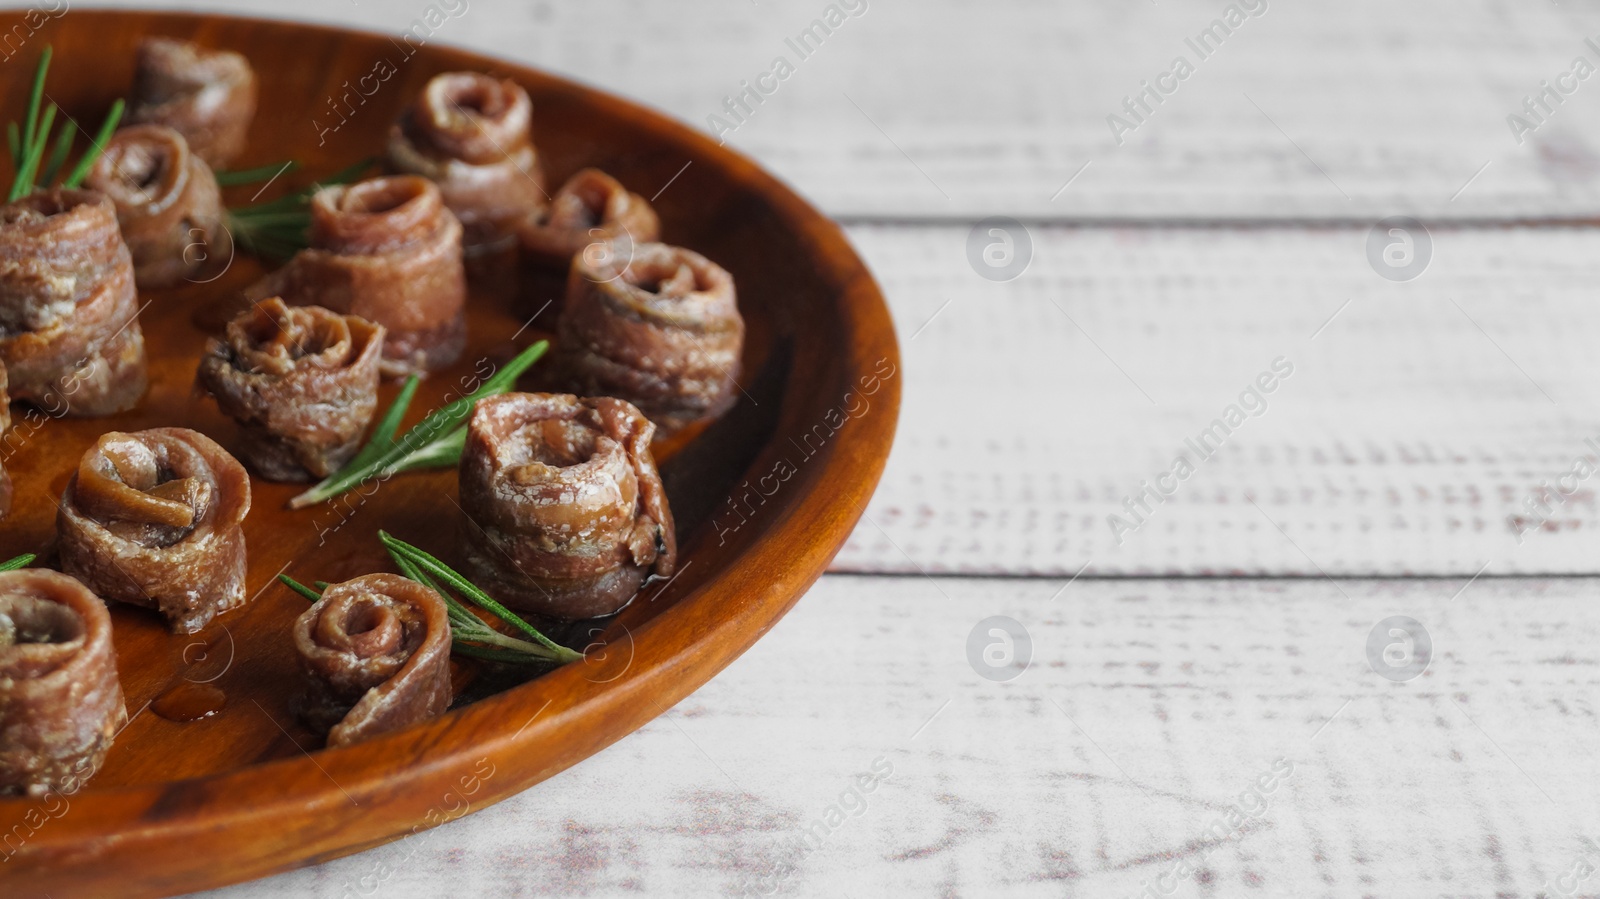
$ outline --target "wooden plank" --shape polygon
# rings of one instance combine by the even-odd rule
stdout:
[[[237,899],[283,895],[422,897],[447,889],[457,895],[745,895],[780,885],[785,895],[1133,896],[1184,861],[1195,869],[1173,896],[1290,895],[1535,895],[1597,851],[1595,780],[1600,624],[1589,613],[1595,580],[1481,579],[1452,600],[1462,581],[1078,582],[1056,597],[1057,581],[828,577],[760,644],[697,694],[606,752],[520,796],[409,841],[208,896]],[[1369,669],[1364,645],[1375,622],[1398,613],[1419,619],[1432,636],[1433,662],[1415,681],[1391,683]],[[981,679],[967,660],[968,632],[992,614],[1021,622],[1032,638],[1031,663],[1010,683]],[[841,815],[813,852],[801,851],[807,828],[840,802],[863,812]],[[857,803],[848,788],[876,763],[894,769]],[[1238,805],[1251,813],[1237,830],[1211,828]],[[1294,768],[1263,791],[1259,780],[1281,758]]]
[[[895,296],[908,341],[946,299],[954,301],[912,344],[908,404],[900,453],[869,524],[838,562],[843,570],[1063,572],[1094,560],[1090,573],[1467,573],[1595,571],[1584,542],[1596,510],[1588,484],[1519,545],[1508,521],[1540,483],[1568,471],[1598,429],[1590,407],[1592,250],[1578,231],[1440,231],[1432,270],[1409,285],[1379,281],[1366,266],[1361,228],[1283,234],[1234,229],[1184,248],[1173,231],[1041,231],[1033,270],[1013,284],[982,282],[966,267],[964,227],[909,229],[904,235],[868,227],[855,230]],[[1581,39],[1562,7],[1538,4],[1509,17],[1497,6],[1415,4],[1391,11],[1356,3],[1314,19],[1284,3],[1243,27],[1195,77],[1197,116],[1208,76],[1249,69],[1253,34],[1273,34],[1275,69],[1250,96],[1272,114],[1276,91],[1310,78],[1326,94],[1302,111],[1313,124],[1373,142],[1452,135],[1459,104],[1510,77],[1520,53],[1560,62],[1553,48]],[[934,93],[940,128],[966,128],[967,112],[1014,103],[1014,91],[981,103],[949,82],[991,72],[994,84],[1017,84],[1025,65],[1076,66],[1113,73],[1135,56],[1125,42],[1161,32],[1144,16],[1192,16],[1194,4],[1128,4],[1040,16],[1040,8],[1018,3],[971,16],[912,14],[881,3],[839,32],[773,101],[804,93],[850,58],[849,41],[881,31],[872,60],[906,77],[859,79],[861,89],[900,90],[907,116]],[[706,84],[728,84],[720,65],[743,64],[774,18],[796,10],[736,3],[712,20],[614,0],[572,8],[500,6],[481,0],[433,28],[434,40],[467,42],[591,79],[687,115]],[[1279,353],[1308,362],[1272,407],[1121,547],[1109,546],[1109,516]],[[1261,171],[1198,166],[1167,182],[1140,177],[1118,183],[1210,191],[1218,203],[1282,182]],[[748,133],[782,125],[803,166],[832,157],[844,131],[775,106],[753,119]],[[812,192],[839,190],[835,211],[897,180],[857,149],[817,181],[788,172]],[[340,17],[395,31],[410,26],[410,13],[389,6],[291,3],[275,14]],[[1445,168],[1424,152],[1381,151],[1382,172],[1420,186]],[[976,37],[1009,34],[1019,49],[1064,34],[1093,34],[1075,54],[1005,52]],[[1409,66],[1400,98],[1367,85],[1363,107],[1331,70],[1355,80]],[[1028,171],[991,127],[995,155],[967,153],[993,179]],[[1092,78],[1060,92],[1051,78],[1034,78],[1018,103],[1088,96]],[[949,428],[944,404],[954,399],[981,406],[969,415],[989,430]],[[905,57],[916,47],[943,49],[947,72],[930,74]],[[1421,63],[1393,48],[1414,46],[1424,15],[1437,27]],[[980,433],[998,435],[1013,475],[996,475]],[[1581,93],[1539,135],[1582,125]],[[1338,197],[1331,184],[1303,161],[1296,184]],[[1488,168],[1456,202],[1476,196],[1511,165]],[[1313,345],[1308,336],[1348,298],[1353,302]],[[1012,371],[1002,393],[972,372]],[[904,183],[939,196],[902,158]],[[1023,422],[1017,415],[1044,402],[1053,419]],[[1558,180],[1564,196],[1583,198],[1585,180]],[[973,180],[1002,209],[1007,188]],[[1137,139],[1155,141],[1166,121],[1154,117]],[[1082,331],[1044,301],[1053,297],[1075,313]],[[923,207],[899,202],[875,207],[906,216]],[[957,131],[944,130],[938,146],[963,147]],[[1088,169],[1067,196],[1110,166]],[[1301,124],[1279,114],[1278,123],[1292,136]],[[862,109],[875,110],[871,93],[854,93]],[[1322,137],[1297,142],[1318,157]],[[1352,189],[1338,165],[1327,165],[1334,180]],[[1253,130],[1219,129],[1237,143]],[[1273,200],[1262,214],[1299,208]],[[1191,107],[1161,107],[1177,121]],[[1396,123],[1402,109],[1423,125]],[[1582,153],[1550,156],[1577,165]],[[1460,82],[1465,65],[1481,80]],[[1128,214],[1153,214],[1131,201]],[[1047,26],[1022,27],[1027,14]]]
[[[1506,118],[1583,56],[1600,66],[1600,52],[1584,43],[1600,29],[1593,16],[1570,4],[1481,0],[1393,3],[1371,0],[1325,5],[1267,2],[1202,59],[1189,42],[1228,8],[1223,0],[1060,4],[1039,0],[976,4],[965,0],[899,4],[873,0],[855,17],[847,15],[804,59],[790,45],[830,4],[729,2],[693,7],[628,0],[566,4],[463,0],[391,4],[245,0],[229,9],[399,32],[437,11],[431,40],[462,44],[582,79],[656,106],[703,128],[724,103],[785,56],[795,68],[749,118],[727,138],[837,215],[1167,217],[1374,218],[1402,212],[1431,217],[1594,215],[1600,208],[1600,78],[1564,81],[1576,88],[1536,130],[1515,140]],[[1172,69],[1181,54],[1195,67],[1167,98],[1118,145],[1108,122],[1130,96]],[[170,0],[162,6],[209,9],[209,0]],[[1092,159],[1069,189],[1062,185]]]
[[[1574,496],[1535,513],[1527,501],[1583,461],[1599,465],[1600,307],[1593,302],[1600,271],[1600,232],[1581,229],[1435,229],[1432,263],[1420,278],[1403,284],[1379,278],[1367,260],[1364,229],[1031,228],[1032,264],[1015,282],[993,283],[976,276],[965,255],[966,227],[855,227],[848,231],[890,296],[903,346],[905,399],[895,449],[877,495],[834,570],[1020,574],[1117,574],[1433,574],[1598,572],[1596,477],[1566,480]],[[1199,436],[1279,358],[1293,369],[1206,461],[1194,448]],[[1188,479],[1164,481],[1176,491],[1133,531],[1111,527],[1110,515],[1139,523],[1123,504],[1186,453],[1196,470]]]

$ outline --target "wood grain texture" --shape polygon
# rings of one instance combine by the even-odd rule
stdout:
[[[1133,896],[1182,859],[1200,868],[1173,896],[1535,896],[1593,850],[1600,809],[1593,794],[1597,623],[1588,612],[1596,580],[1480,580],[1452,600],[1463,579],[1399,582],[1079,581],[1057,596],[1058,581],[827,577],[757,646],[694,696],[603,754],[524,795],[410,842],[207,896],[234,899],[287,895],[419,899],[449,889],[471,895],[743,895],[787,860],[796,866],[777,895]],[[1363,644],[1375,621],[1410,614],[1430,630],[1436,657],[1418,680],[1393,684],[1369,670]],[[1032,662],[1009,684],[979,679],[967,661],[968,632],[987,615],[1010,615],[1032,635]],[[1294,764],[1256,820],[1232,837],[1205,838],[1205,830],[1280,757]],[[894,772],[810,854],[793,848],[810,826],[880,757]],[[1591,877],[1577,894],[1597,892]]]
[[[796,864],[782,895],[1134,895],[1180,860],[1209,859],[1175,895],[1537,895],[1584,858],[1600,865],[1593,774],[1592,579],[1494,578],[1498,571],[1593,571],[1594,497],[1590,486],[1519,548],[1504,519],[1540,481],[1566,471],[1594,431],[1590,242],[1585,231],[1484,231],[1440,235],[1435,269],[1411,285],[1380,284],[1363,265],[1360,230],[1035,229],[1037,260],[1017,283],[981,282],[964,263],[966,228],[916,224],[999,213],[1060,219],[1371,219],[1398,212],[1461,219],[1595,214],[1599,170],[1593,80],[1524,146],[1512,142],[1504,118],[1600,32],[1592,4],[1495,1],[1270,5],[1118,149],[1103,118],[1226,5],[1199,0],[1086,4],[871,1],[730,140],[834,214],[863,223],[848,233],[886,286],[906,354],[907,412],[879,499],[835,564],[904,577],[825,577],[775,631],[703,689],[607,751],[515,798],[395,845],[215,894],[224,897],[761,893],[784,861]],[[436,37],[599,84],[667,111],[695,128],[827,4],[730,3],[690,7],[622,0],[569,4],[473,0]],[[1301,365],[1270,406],[1114,554],[1105,516],[1261,369],[1280,352]],[[1424,620],[1442,653],[1421,680],[1395,686],[1368,671],[1361,646],[1373,621],[1398,612]],[[976,621],[997,613],[1023,621],[1034,639],[1034,663],[1011,684],[976,678],[965,654]],[[398,32],[428,5],[244,0],[231,8]],[[1238,838],[1211,840],[1201,833],[1278,756],[1297,764],[1260,823]],[[1426,581],[1103,581],[1095,573],[1356,573],[1451,572]],[[881,756],[896,772],[812,854],[794,842]],[[1036,580],[923,579],[920,570],[1065,573]],[[419,800],[450,818],[476,799],[437,791]],[[1118,364],[1161,404],[1148,404]],[[1085,577],[1056,593],[1087,558]]]
[[[1523,506],[1541,482],[1566,472],[1600,428],[1590,397],[1588,284],[1585,231],[1438,230],[1434,268],[1411,285],[1383,283],[1365,265],[1361,228],[1313,229],[1298,237],[1257,231],[1078,231],[1037,228],[1036,263],[1017,283],[996,286],[971,275],[962,227],[857,225],[850,231],[886,284],[918,372],[904,440],[871,516],[836,562],[836,570],[1058,573],[1094,560],[1090,573],[1352,573],[1594,572],[1595,496],[1588,486],[1541,522]],[[1279,3],[1244,27],[1128,145],[1090,168],[1052,205],[1018,201],[1031,180],[1041,201],[1087,158],[1059,129],[1104,126],[1084,105],[1135,86],[1153,46],[1180,45],[1203,4],[1081,4],[1048,10],[1024,3],[903,7],[879,2],[840,30],[733,139],[837,214],[887,218],[1003,211],[1059,216],[1346,217],[1384,213],[1566,215],[1588,203],[1588,83],[1536,137],[1575,143],[1538,150],[1510,142],[1499,100],[1515,105],[1600,23],[1571,5],[1415,4],[1396,9],[1354,4],[1314,12]],[[439,40],[488,47],[637,95],[701,126],[707,105],[755,71],[762,34],[788,35],[806,21],[807,9],[747,3],[684,11],[631,3],[511,6],[480,0],[438,28]],[[1109,515],[1277,354],[1305,345],[1313,364],[1273,407],[1122,547],[1107,544]],[[289,4],[273,14],[331,17],[393,32],[408,27],[415,11],[391,6]],[[953,199],[948,202],[838,91],[846,91]],[[983,427],[950,428],[948,403],[974,403]],[[1026,377],[1007,376],[1004,392],[970,372],[1017,371],[1028,356]],[[1348,202],[1293,145],[1304,147],[1354,199]],[[1306,340],[1347,298],[1353,301],[1315,345]],[[1152,408],[1110,361],[1128,370],[1162,405]],[[993,442],[1016,472],[990,475]],[[1448,198],[1489,158],[1495,160],[1453,203]],[[1519,365],[1559,402],[1551,406],[1517,370]],[[1329,143],[1343,147],[1338,165],[1320,156]],[[1053,299],[1078,318],[1082,331],[1048,305]],[[1056,413],[1023,425],[1024,407]],[[905,76],[887,81],[870,73],[889,65]],[[1250,106],[1247,91],[1295,143]],[[1512,528],[1538,526],[1520,545]],[[1275,532],[1280,524],[1312,559]]]
[[[966,259],[967,227],[862,226],[848,231],[886,287],[905,349],[908,392],[901,435],[880,489],[834,569],[885,572],[1071,574],[1092,560],[1086,574],[1456,575],[1600,572],[1597,476],[1565,481],[1573,496],[1538,513],[1526,501],[1583,461],[1600,466],[1599,311],[1594,303],[1600,233],[1584,228],[1433,229],[1433,262],[1420,278],[1403,284],[1383,280],[1368,266],[1365,229],[1083,228],[1034,226],[1032,265],[1017,280],[999,284],[978,278]],[[1295,368],[1207,462],[1188,446],[1280,356]],[[1167,470],[1185,452],[1198,467],[1119,544],[1107,516],[1136,521],[1122,503]]]
[[[785,54],[796,69],[728,141],[767,165],[834,216],[1055,216],[1123,218],[1375,218],[1398,213],[1450,218],[1595,214],[1600,208],[1600,81],[1589,78],[1519,145],[1505,118],[1583,55],[1600,65],[1584,37],[1600,35],[1600,15],[1591,4],[1482,0],[1394,3],[1372,0],[1326,5],[1269,2],[1204,60],[1184,43],[1225,12],[1225,0],[1080,3],[868,0],[864,14],[846,20],[805,60],[786,44],[825,12],[828,3],[720,3],[688,6],[621,0],[577,4],[460,0],[433,6],[466,9],[439,28],[437,39],[536,65],[640,99],[704,130],[709,116]],[[425,13],[427,2],[356,3],[287,0],[229,5],[270,15],[399,32]],[[1119,147],[1106,119],[1182,54],[1197,70]],[[206,0],[160,3],[202,11],[215,5]],[[1090,159],[1094,163],[1064,192],[1059,189]]]
[[[431,45],[409,56],[321,147],[280,123],[298,120],[344,82],[405,51],[385,38],[291,25],[219,18],[73,12],[36,37],[54,45],[56,63],[46,92],[67,111],[93,118],[128,86],[136,43],[148,34],[170,34],[247,52],[265,83],[247,166],[295,157],[307,182],[377,150],[399,108],[437,71],[495,69],[517,79],[533,94],[551,131],[540,147],[554,178],[591,163],[653,193],[677,179],[657,201],[667,237],[724,263],[738,280],[748,326],[740,405],[661,462],[679,528],[679,573],[600,628],[571,627],[568,642],[596,645],[588,658],[419,726],[327,752],[296,722],[290,703],[303,689],[287,634],[305,603],[272,582],[278,571],[335,582],[386,566],[374,532],[386,528],[459,564],[454,472],[407,474],[339,503],[289,513],[284,505],[298,487],[254,482],[254,505],[245,525],[254,602],[191,637],[172,637],[154,616],[122,607],[114,612],[116,649],[133,719],[88,787],[70,798],[69,813],[40,819],[35,802],[0,800],[3,894],[155,896],[230,882],[354,851],[428,825],[441,795],[481,779],[481,802],[505,798],[592,754],[686,695],[760,637],[821,572],[867,501],[893,436],[899,386],[894,335],[880,293],[836,227],[749,162],[666,120],[619,100],[530,71]],[[104,431],[164,425],[195,427],[230,445],[238,436],[213,407],[190,394],[206,323],[260,272],[241,259],[218,282],[144,296],[152,388],[137,410],[101,420],[56,420],[19,414],[6,438],[17,497],[0,530],[5,555],[42,550],[52,535],[56,498],[84,450]],[[536,312],[562,279],[524,279],[514,290],[487,276],[469,306],[469,348],[457,365],[428,379],[414,404],[417,419],[542,333]],[[152,698],[184,680],[212,681],[231,697],[219,717],[179,725],[142,710]],[[0,98],[14,110],[33,68],[0,66]],[[845,416],[836,410],[872,378],[873,415]]]

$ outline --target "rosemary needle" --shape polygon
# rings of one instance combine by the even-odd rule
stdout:
[[[118,99],[113,105],[106,119],[95,136],[91,138],[91,145],[61,185],[67,188],[75,188],[80,185],[115,130],[125,109],[124,100]]]
[[[213,174],[220,188],[254,183],[294,171],[299,168],[299,164],[292,160],[284,162],[235,171],[214,170]]]
[[[53,45],[46,45],[36,68],[30,92],[30,97],[26,121],[23,127],[21,146],[26,150],[34,144],[40,105],[42,100],[44,84],[53,54]]]
[[[316,602],[320,600],[320,595],[315,590],[300,583],[291,577],[285,574],[279,574],[278,579],[288,587],[312,602]]]

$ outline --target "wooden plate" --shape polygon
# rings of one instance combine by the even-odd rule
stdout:
[[[333,581],[388,567],[374,535],[380,527],[457,560],[454,471],[400,475],[369,496],[291,513],[283,505],[297,488],[254,481],[254,506],[246,522],[253,603],[192,637],[173,637],[149,612],[114,608],[115,644],[132,719],[94,780],[77,794],[43,801],[0,800],[0,894],[155,896],[224,885],[351,853],[448,821],[523,790],[600,750],[677,703],[753,644],[820,575],[864,509],[890,448],[899,403],[899,353],[879,289],[835,226],[754,164],[693,130],[636,105],[526,68],[445,47],[329,28],[212,16],[75,11],[55,20],[33,13],[0,15],[0,31],[26,38],[0,71],[1,119],[21,119],[34,61],[48,42],[56,55],[46,92],[88,128],[130,87],[136,43],[145,35],[172,35],[246,53],[262,79],[261,103],[242,168],[293,158],[304,167],[269,186],[261,201],[377,153],[396,112],[437,72],[472,68],[515,78],[535,103],[535,135],[553,184],[584,165],[601,166],[656,203],[667,241],[699,250],[734,273],[749,331],[740,404],[683,446],[665,448],[662,464],[683,547],[678,577],[651,587],[609,623],[565,629],[568,642],[589,649],[588,659],[493,693],[458,668],[467,693],[488,693],[435,721],[352,747],[327,751],[290,713],[301,684],[287,630],[306,602],[273,581],[276,573]],[[216,310],[262,270],[241,257],[216,282],[142,295],[153,388],[135,412],[99,420],[53,420],[16,406],[7,464],[19,488],[13,514],[0,525],[0,558],[45,548],[54,532],[55,501],[75,461],[104,430],[176,425],[197,428],[230,446],[238,435],[211,402],[189,392],[205,331]],[[411,419],[436,406],[476,369],[502,361],[550,325],[533,312],[560,290],[562,278],[518,274],[491,260],[473,291],[469,349],[458,367],[424,383]],[[228,696],[219,715],[186,724],[148,710],[150,700],[187,681],[210,681]],[[249,202],[252,187],[230,189],[230,206]]]

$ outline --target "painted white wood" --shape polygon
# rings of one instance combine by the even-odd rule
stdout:
[[[1086,574],[1427,574],[1600,572],[1598,475],[1564,482],[1577,491],[1540,523],[1524,502],[1583,460],[1600,467],[1600,304],[1600,234],[1584,229],[1434,229],[1432,263],[1420,278],[1402,284],[1379,278],[1367,261],[1365,229],[1032,228],[1033,262],[1021,278],[1002,284],[980,279],[966,260],[966,227],[854,226],[848,233],[886,288],[904,353],[904,405],[895,447],[883,483],[835,570],[954,573],[1070,574],[1092,560]],[[1207,462],[1188,444],[1281,357],[1295,369]],[[1122,504],[1187,451],[1197,470],[1175,492],[1118,545],[1108,515],[1136,522]]]
[[[1435,262],[1423,279],[1399,285],[1377,279],[1365,262],[1363,229],[1202,231],[1037,229],[1036,261],[1020,280],[999,286],[975,277],[966,263],[964,227],[855,228],[853,232],[887,286],[908,343],[908,402],[897,454],[867,525],[838,561],[840,570],[1070,572],[1092,559],[1091,573],[1458,573],[1594,571],[1595,492],[1587,485],[1521,545],[1506,520],[1540,484],[1567,471],[1600,429],[1593,404],[1595,251],[1584,231],[1437,230]],[[1586,13],[1553,4],[1343,5],[1314,12],[1281,2],[1240,28],[1122,149],[1128,161],[1091,165],[1058,201],[1060,214],[1165,214],[1127,191],[1223,213],[1283,215],[1305,210],[1284,189],[1337,200],[1321,212],[1358,206],[1368,184],[1448,195],[1504,142],[1500,89],[1527,70],[1529,90],[1582,47]],[[734,140],[773,142],[748,147],[835,211],[913,215],[948,202],[846,101],[842,120],[814,114],[831,77],[891,136],[916,159],[925,144],[965,161],[967,175],[934,159],[918,164],[954,198],[985,197],[983,209],[1011,209],[1013,181],[1036,168],[1082,164],[1039,148],[1071,144],[1051,127],[1083,118],[1079,105],[1162,59],[1146,48],[1181,42],[1201,6],[1193,3],[902,5],[878,0],[858,19],[844,23]],[[733,3],[688,8],[607,0],[578,6],[475,1],[438,28],[440,37],[571,73],[686,116],[758,63],[763,34],[790,34],[810,13],[790,5]],[[1138,532],[1114,546],[1107,518],[1279,353],[1302,362],[1292,383]],[[1522,178],[1510,157],[1485,169],[1456,203],[1505,190],[1551,214],[1583,199],[1600,159],[1581,142],[1542,158],[1560,198]],[[1263,142],[1289,143],[1241,94],[1227,101],[1262,119],[1253,127],[1208,105],[1232,78],[1315,159],[1343,140],[1368,154],[1321,163],[1352,201],[1302,158],[1292,164]],[[391,4],[294,3],[237,8],[399,30],[425,8]],[[1593,124],[1587,82],[1537,136]],[[1314,344],[1308,336],[1349,298],[1351,304]],[[1095,190],[1116,189],[1118,200],[1095,213]],[[1182,138],[1188,116],[1208,129]],[[879,96],[901,98],[874,116]],[[951,406],[972,423],[951,427]],[[1224,165],[1208,146],[1229,144]]]
[[[782,81],[728,140],[778,173],[835,215],[1151,217],[1323,217],[1372,219],[1397,212],[1442,217],[1595,214],[1600,207],[1600,77],[1565,80],[1575,89],[1536,130],[1515,141],[1506,117],[1583,56],[1600,66],[1600,52],[1583,41],[1600,33],[1600,16],[1583,4],[1504,0],[1300,4],[1268,0],[1203,60],[1187,42],[1228,9],[1225,0],[1119,0],[1093,3],[864,0],[804,59],[787,43],[827,11],[828,2],[728,0],[692,5],[613,0],[563,4],[515,0],[432,0],[439,10],[464,10],[438,27],[436,39],[544,67],[651,104],[702,128],[725,101],[786,55],[795,71]],[[431,5],[420,0],[387,3],[308,0],[239,0],[228,11],[346,24],[393,32],[403,30]],[[1146,119],[1117,146],[1107,119],[1135,94],[1183,55],[1195,69]],[[168,0],[156,6],[215,9],[209,0]],[[1061,186],[1092,159],[1069,189]]]
[[[1498,573],[1596,572],[1594,479],[1521,543],[1506,518],[1598,441],[1594,238],[1579,230],[1436,230],[1433,267],[1406,285],[1379,280],[1365,261],[1365,227],[1293,230],[1033,227],[1034,263],[1014,283],[980,280],[966,263],[967,225],[850,228],[889,294],[905,353],[906,408],[885,484],[836,567],[857,570],[1059,574],[1017,579],[828,576],[771,634],[702,691],[608,751],[518,797],[413,840],[213,895],[233,899],[261,896],[660,895],[755,892],[788,861],[785,895],[1134,895],[1184,861],[1198,868],[1172,895],[1530,895],[1600,888],[1557,880],[1581,861],[1600,866],[1600,811],[1594,798],[1594,579],[1495,578]],[[1396,213],[1445,218],[1594,214],[1600,207],[1599,79],[1590,79],[1520,146],[1504,117],[1583,53],[1600,20],[1582,4],[1502,0],[1272,5],[1240,30],[1118,148],[1104,118],[1227,4],[1189,0],[1076,3],[871,0],[867,14],[846,22],[730,140],[834,214],[859,221],[1022,216],[1074,219],[1371,219]],[[544,67],[655,105],[697,126],[827,4],[724,1],[693,6],[613,0],[573,4],[471,0],[439,38]],[[1251,419],[1119,548],[1104,520],[1280,355],[1296,369]],[[1364,646],[1374,622],[1399,613],[1425,623],[1437,653],[1420,679],[1396,685],[1371,673]],[[429,4],[245,0],[228,11],[401,30]],[[967,659],[969,633],[992,614],[1018,619],[1032,637],[1032,663],[1011,683],[982,680]],[[1258,820],[1221,839],[1204,833],[1279,757],[1294,762]],[[809,854],[795,843],[880,758],[894,771]],[[1446,573],[1442,580],[1095,580],[1124,573],[1319,574]]]
[[[782,896],[1132,896],[1183,860],[1199,869],[1172,896],[1313,896],[1532,895],[1598,850],[1600,806],[1594,795],[1597,667],[1593,580],[1479,580],[1453,600],[1462,580],[1397,582],[1079,581],[1055,597],[1059,581],[827,577],[759,644],[703,690],[615,747],[524,794],[411,841],[210,895],[219,899],[362,896],[733,895],[792,860]],[[1417,680],[1394,684],[1369,670],[1364,644],[1375,621],[1410,614],[1432,633],[1434,660]],[[1012,616],[1032,635],[1032,660],[1013,682],[978,678],[967,658],[968,631],[989,615]],[[1257,818],[1232,837],[1205,837],[1206,829],[1281,757],[1294,764]],[[809,854],[790,847],[880,757],[894,771]],[[385,867],[393,873],[364,891],[359,880]]]

